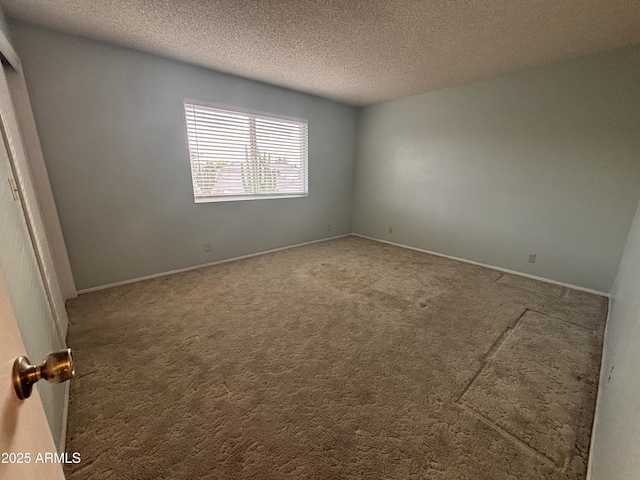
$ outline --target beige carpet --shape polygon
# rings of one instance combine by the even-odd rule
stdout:
[[[584,479],[607,305],[605,298],[355,237],[348,237],[85,295],[69,303],[70,327],[69,344],[76,354],[78,377],[72,383],[67,451],[80,451],[83,463],[67,467],[68,479],[448,479]]]

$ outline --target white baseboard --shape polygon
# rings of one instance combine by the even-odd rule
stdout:
[[[486,264],[458,257],[448,255],[420,248],[402,244],[367,236],[362,234],[352,233],[352,235],[368,239],[374,241],[389,244],[395,246],[433,255],[483,267],[509,274],[521,276],[535,280],[544,282],[594,294],[601,296],[609,297],[608,293],[603,292],[578,286],[557,281],[543,277],[528,274],[504,268]]]
[[[594,447],[595,443],[599,416],[599,406],[602,395],[603,386],[604,386],[607,375],[605,369],[607,362],[607,340],[609,329],[609,325],[611,309],[611,305],[614,300],[612,296],[610,299],[603,339],[603,346],[600,369],[597,395],[594,416],[592,426],[588,459],[586,480],[592,480]]]
[[[104,285],[78,290],[78,295],[88,293],[146,280],[208,267],[239,260],[284,250],[345,237],[351,235],[391,245],[437,256],[483,267],[509,274],[521,276],[532,279],[577,290],[602,296],[609,297],[608,293],[603,292],[550,279],[491,265],[415,247],[354,233],[345,234],[302,243],[263,251],[213,262],[207,263],[170,271],[163,272]]]
[[[341,238],[352,235],[351,233],[330,237],[320,239],[288,246],[262,251],[250,254],[198,265],[170,271],[163,272],[104,285],[78,290],[78,295],[88,293],[147,280],[160,277],[181,273],[226,263],[258,256],[289,249]]]

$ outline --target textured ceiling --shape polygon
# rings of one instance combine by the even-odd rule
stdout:
[[[446,87],[563,59],[624,46],[640,42],[640,0],[216,0],[0,0],[7,15],[32,23],[145,51],[359,106]]]

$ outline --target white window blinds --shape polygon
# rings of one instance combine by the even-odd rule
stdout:
[[[308,195],[308,126],[306,121],[283,119],[257,114],[226,110],[184,102],[194,197],[197,202],[207,201]]]

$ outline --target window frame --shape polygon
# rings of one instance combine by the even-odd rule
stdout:
[[[184,119],[184,127],[187,152],[187,158],[189,169],[189,175],[191,182],[193,199],[195,204],[206,203],[229,202],[255,200],[264,200],[294,198],[303,198],[309,196],[309,120],[301,118],[276,114],[268,112],[204,101],[185,98],[182,103],[182,111]],[[190,145],[186,106],[191,105],[214,109],[228,112],[232,114],[249,115],[260,117],[270,120],[279,120],[305,124],[306,126],[306,162],[303,183],[304,192],[294,193],[284,193],[280,194],[268,193],[259,194],[254,193],[234,195],[204,196],[196,197],[195,185],[192,167]]]

